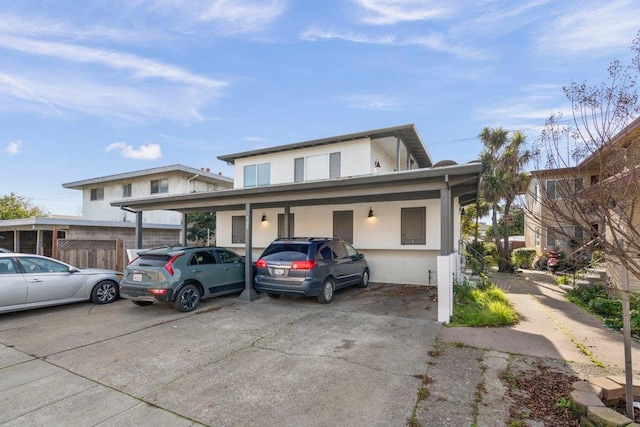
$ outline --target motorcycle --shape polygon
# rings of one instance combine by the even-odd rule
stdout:
[[[549,252],[548,257],[546,261],[546,265],[548,270],[555,274],[558,269],[559,265],[558,251],[552,250],[550,251]]]

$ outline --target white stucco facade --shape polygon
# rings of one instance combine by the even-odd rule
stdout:
[[[85,220],[123,222],[135,222],[136,218],[135,214],[110,205],[115,200],[168,196],[200,192],[218,191],[231,188],[234,180],[203,170],[177,165],[164,167],[96,178],[64,184],[65,188],[79,189],[83,192],[82,218]],[[178,212],[163,210],[152,210],[143,212],[142,217],[143,223],[156,224],[178,225],[182,223],[183,215]]]

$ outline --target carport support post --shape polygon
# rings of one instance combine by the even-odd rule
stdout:
[[[187,237],[188,221],[188,214],[184,212],[182,222],[182,244],[187,247],[188,241]]]
[[[453,300],[453,267],[452,263],[453,251],[453,205],[452,194],[448,180],[448,176],[445,176],[446,188],[440,190],[441,214],[441,254],[437,257],[438,319],[439,322],[448,323],[452,314]]]
[[[252,250],[252,208],[250,203],[246,203],[245,208],[245,288],[239,297],[240,300],[247,301],[253,301],[258,299],[257,293],[253,287],[253,273]]]
[[[143,211],[138,211],[140,212],[135,212],[136,216],[135,236],[136,238],[136,247],[137,249],[141,249],[143,248],[142,227],[143,222],[142,219]]]

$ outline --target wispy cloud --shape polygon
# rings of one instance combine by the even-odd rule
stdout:
[[[135,55],[102,49],[96,49],[77,45],[28,39],[10,36],[0,36],[0,46],[17,51],[28,54],[52,57],[62,60],[74,62],[97,64],[120,70],[131,71],[136,78],[158,78],[184,84],[199,86],[207,89],[218,88],[227,84],[225,82],[219,81],[196,75],[177,67]]]
[[[299,37],[303,40],[310,41],[327,40],[336,39],[354,43],[371,44],[395,46],[420,46],[433,51],[445,53],[458,57],[470,59],[477,58],[486,58],[487,56],[484,51],[470,49],[458,44],[450,43],[444,34],[433,33],[427,36],[408,38],[403,38],[392,35],[372,36],[361,33],[348,31],[324,30],[317,27],[311,27],[302,33]]]
[[[256,136],[246,136],[242,139],[248,142],[257,142],[261,143],[268,142],[268,140],[262,137]]]
[[[16,155],[20,153],[20,150],[22,145],[22,141],[18,140],[17,141],[13,141],[9,143],[5,150],[8,154],[12,155]]]
[[[547,25],[541,27],[537,41],[539,49],[560,55],[571,54],[596,54],[611,55],[611,49],[623,49],[629,46],[632,39],[637,35],[640,19],[640,8],[635,0],[613,0],[605,2],[595,1],[586,6],[569,2],[563,11],[548,21]]]
[[[7,102],[0,102],[0,110],[8,110],[9,106],[13,111],[22,110],[48,115],[64,116],[75,112],[118,121],[133,123],[143,123],[153,120],[164,119],[183,122],[202,121],[203,117],[200,111],[216,95],[197,88],[187,89],[181,86],[158,85],[150,90],[146,87],[102,80],[89,76],[52,69],[45,75],[37,73],[33,75],[25,71],[23,75],[0,73],[0,100],[4,98]]]
[[[127,158],[143,160],[154,160],[162,157],[162,152],[159,144],[153,144],[142,145],[136,149],[122,142],[116,142],[109,145],[104,150],[108,152],[113,151],[120,151],[122,157]]]
[[[341,97],[341,102],[344,102],[350,108],[379,111],[388,111],[397,108],[397,104],[395,101],[391,100],[384,96],[376,95],[356,95],[352,96]]]
[[[401,22],[414,21],[423,21],[441,18],[448,16],[452,13],[452,5],[456,2],[447,2],[423,0],[353,0],[363,9],[363,13],[360,18],[362,22],[375,25],[389,25]]]
[[[132,5],[136,7],[141,5],[164,17],[169,17],[175,24],[176,29],[189,34],[196,27],[200,28],[207,25],[215,32],[225,34],[248,33],[255,33],[263,30],[281,16],[286,11],[288,0],[192,0],[188,2],[181,0],[141,0]]]
[[[349,31],[324,30],[317,27],[311,27],[302,33],[299,37],[303,40],[312,41],[333,39],[337,39],[356,43],[371,44],[391,45],[396,43],[396,36],[370,36],[360,33]]]

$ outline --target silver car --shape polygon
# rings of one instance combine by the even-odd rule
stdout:
[[[118,298],[119,286],[122,274],[116,271],[103,269],[80,269],[57,260],[42,256],[29,254],[11,253],[0,253],[0,313],[10,312],[42,307],[89,300],[96,304],[108,304]]]

